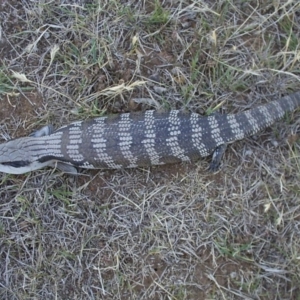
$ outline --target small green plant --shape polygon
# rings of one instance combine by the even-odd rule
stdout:
[[[5,94],[3,95],[14,92],[15,88],[11,79],[4,71],[3,69],[0,69],[0,94]]]
[[[169,13],[162,7],[160,2],[159,1],[155,1],[155,5],[153,13],[152,13],[148,19],[148,23],[151,25],[163,25],[167,23],[169,19]]]

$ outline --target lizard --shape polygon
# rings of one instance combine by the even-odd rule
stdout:
[[[190,162],[212,154],[210,170],[214,172],[218,170],[227,144],[249,137],[270,126],[285,115],[300,106],[300,92],[296,92],[279,99],[236,114],[214,114],[206,116],[191,112],[187,113],[172,109],[168,112],[160,112],[153,110],[117,114],[100,117],[88,120],[74,122],[54,130],[52,125],[48,125],[28,136],[18,138],[0,144],[0,172],[12,174],[21,174],[49,166],[58,168],[67,173],[77,173],[77,168],[96,169],[113,169],[141,167],[186,161]]]

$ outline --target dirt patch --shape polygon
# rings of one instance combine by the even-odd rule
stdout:
[[[24,95],[13,96],[5,95],[1,100],[0,117],[1,121],[1,125],[8,129],[11,132],[15,132],[12,136],[12,138],[20,137],[28,134],[35,130],[32,126],[33,122],[39,123],[39,117],[44,110],[43,105],[43,99],[38,93],[33,91],[34,92],[22,94]]]

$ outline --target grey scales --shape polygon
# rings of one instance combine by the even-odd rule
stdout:
[[[185,113],[177,110],[161,113],[153,110],[149,110],[143,113],[125,113],[101,117],[85,121],[78,121],[64,126],[53,132],[52,126],[47,126],[29,136],[11,140],[0,145],[0,171],[13,174],[21,174],[48,166],[57,167],[68,173],[76,173],[76,167],[91,169],[103,168],[108,169],[130,168],[155,165],[159,165],[184,161],[194,161],[201,157],[205,157],[213,153],[211,170],[216,172],[227,144],[252,135],[269,126],[289,112],[300,106],[300,91],[280,99],[236,114],[214,114],[206,117],[195,113]]]

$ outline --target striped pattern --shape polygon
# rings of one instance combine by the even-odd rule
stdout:
[[[103,168],[116,169],[126,167],[132,167],[156,165],[184,161],[190,161],[210,155],[218,147],[254,134],[270,125],[283,116],[286,112],[291,111],[300,105],[300,91],[273,102],[233,115],[224,115],[218,114],[207,117],[203,117],[194,113],[185,113],[175,110],[165,113],[159,113],[151,110],[144,113],[131,113],[102,117],[86,121],[79,121],[62,127],[51,134],[42,136],[26,137],[10,141],[0,145],[0,171],[15,172],[37,169],[51,163],[62,162],[78,167],[89,168]]]

